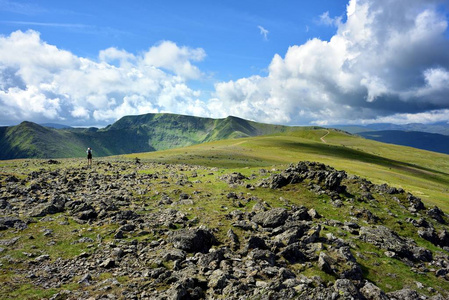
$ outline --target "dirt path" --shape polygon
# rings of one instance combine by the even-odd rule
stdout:
[[[244,143],[246,143],[246,141],[241,141],[239,142],[238,142],[232,145],[232,146],[236,146],[240,145]]]
[[[331,132],[328,130],[326,130],[326,134],[321,137],[320,139],[323,143],[327,143],[325,139],[324,138]]]

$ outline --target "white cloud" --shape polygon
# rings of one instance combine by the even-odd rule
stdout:
[[[123,49],[111,48],[100,51],[96,60],[81,57],[48,44],[34,31],[16,31],[7,36],[0,36],[0,118],[4,124],[30,120],[39,122],[64,120],[71,125],[108,124],[126,114],[140,114],[152,112],[169,112],[214,117],[233,115],[262,122],[292,124],[324,124],[390,121],[428,121],[449,119],[449,47],[447,14],[439,5],[440,0],[349,0],[345,18],[331,18],[327,12],[321,15],[322,22],[336,26],[336,33],[328,40],[314,38],[301,45],[291,45],[283,56],[276,54],[267,68],[268,76],[252,76],[226,82],[216,82],[211,98],[203,102],[205,95],[189,86],[192,80],[201,80],[205,74],[195,65],[207,56],[203,49],[180,46],[170,41],[163,41],[142,53],[132,54]],[[264,37],[268,35],[268,30],[259,25],[260,34]]]
[[[341,22],[341,17],[330,18],[328,10],[321,15],[320,16],[320,23],[325,25],[332,26],[338,26]]]
[[[396,114],[388,116],[365,120],[361,123],[367,124],[376,123],[391,123],[400,124],[421,123],[425,123],[444,122],[448,123],[449,109],[444,109],[440,110],[433,110],[425,112],[412,114],[408,113],[400,114]]]
[[[204,59],[205,55],[205,51],[201,48],[193,49],[186,47],[179,47],[174,43],[170,41],[165,41],[157,46],[151,47],[144,57],[144,61],[147,65],[165,69],[171,71],[180,76],[190,79],[198,79],[201,75],[200,70],[195,66],[191,64],[191,61],[200,61]]]
[[[449,41],[447,35],[448,23],[445,15],[437,5],[438,1],[417,0],[407,1],[379,0],[351,0],[347,6],[347,19],[344,23],[340,18],[330,18],[328,12],[321,15],[322,22],[338,26],[336,33],[328,42],[315,38],[301,45],[289,47],[284,57],[275,54],[269,67],[268,77],[251,77],[217,84],[215,98],[211,103],[216,111],[226,111],[239,112],[242,117],[269,122],[286,122],[292,124],[324,124],[371,121],[383,118],[408,116],[417,115],[426,115],[429,110],[433,116],[443,114],[448,120],[447,110],[449,106]]]
[[[33,86],[31,86],[24,90],[17,88],[10,88],[6,91],[0,91],[0,97],[3,101],[4,105],[2,105],[3,114],[7,116],[11,116],[23,120],[31,119],[36,114],[41,115],[45,118],[50,119],[56,119],[60,110],[60,98],[49,98],[37,88]]]
[[[349,0],[349,2],[347,6],[347,17],[349,17],[355,13],[357,4],[357,0]]]
[[[264,40],[267,41],[268,39],[268,37],[269,31],[263,27],[259,25],[258,27],[260,31],[261,36],[262,35]]]
[[[124,65],[124,66],[128,66],[131,62],[135,62],[136,58],[134,55],[129,53],[124,50],[120,50],[112,47],[105,50],[100,51],[99,56],[100,61],[101,61],[108,64],[114,64],[114,62],[120,62],[119,66]]]
[[[7,36],[0,37],[0,117],[4,123],[15,123],[25,120],[30,120],[38,122],[64,120],[69,124],[84,124],[92,122],[106,124],[112,122],[126,114],[140,114],[152,112],[169,111],[174,113],[205,112],[205,104],[198,100],[200,93],[189,88],[186,83],[189,79],[201,77],[201,71],[191,63],[201,61],[205,55],[204,50],[179,47],[175,44],[167,41],[151,48],[146,52],[136,56],[123,50],[112,48],[100,51],[98,61],[80,57],[42,41],[37,31],[16,31]]]
[[[87,120],[90,119],[90,115],[88,110],[84,107],[81,107],[77,106],[79,107],[74,107],[71,112],[71,115],[76,118],[82,118]]]
[[[432,89],[448,89],[449,87],[449,72],[444,69],[440,68],[435,68],[437,69],[431,68],[433,69],[429,69],[424,72],[424,76],[428,87]]]

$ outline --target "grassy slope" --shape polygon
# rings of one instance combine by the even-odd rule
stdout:
[[[377,184],[387,183],[392,186],[399,187],[411,192],[420,197],[429,205],[437,205],[445,211],[449,211],[449,156],[442,154],[405,147],[381,143],[346,134],[332,129],[325,138],[326,144],[319,139],[328,132],[324,129],[304,128],[299,130],[278,135],[265,136],[219,141],[184,148],[148,153],[125,155],[130,158],[138,157],[155,161],[173,163],[186,163],[220,167],[237,168],[248,167],[252,168],[269,167],[274,167],[304,160],[317,161],[330,165],[339,170],[345,170],[350,174],[356,175],[367,178]]]
[[[1,143],[0,149],[2,152],[2,156],[7,157],[19,158],[30,157],[54,158],[57,157],[69,157],[76,156],[78,151],[80,150],[80,141],[69,132],[65,131],[60,131],[50,128],[45,127],[29,122],[24,122],[17,126],[3,128],[0,139]]]
[[[237,194],[248,195],[248,188],[241,186],[231,187],[218,179],[219,175],[237,171],[250,178],[253,173],[257,174],[259,168],[280,168],[284,165],[302,160],[319,161],[341,170],[370,179],[375,183],[387,183],[392,186],[401,187],[421,197],[427,205],[436,204],[445,211],[449,211],[448,197],[449,175],[449,156],[405,147],[384,144],[332,130],[325,138],[326,144],[320,138],[328,133],[326,129],[303,128],[297,131],[276,135],[219,141],[183,148],[155,152],[134,154],[123,156],[132,159],[136,157],[160,162],[196,164],[221,167],[212,173],[209,169],[194,171],[199,175],[193,179],[191,170],[177,171],[179,175],[193,181],[200,177],[200,182],[190,186],[183,186],[182,191],[193,196],[198,190],[203,194],[211,194],[209,198],[195,198],[194,206],[182,205],[175,207],[212,228],[218,228],[217,235],[224,241],[231,222],[225,216],[234,206],[224,195],[231,191]],[[67,234],[76,229],[85,236],[95,239],[97,234],[105,236],[106,242],[113,241],[113,234],[116,224],[94,227],[90,230],[71,221],[67,228],[58,225],[65,215],[53,215],[54,221],[50,222],[31,224],[24,233],[28,236],[38,237],[34,240],[22,239],[12,251],[6,253],[20,260],[27,262],[24,252],[33,252],[36,245],[52,257],[71,258],[86,250],[79,244],[71,244],[79,235]],[[415,286],[418,280],[428,286],[440,287],[447,290],[448,282],[430,275],[414,274],[408,266],[397,260],[384,257],[383,250],[355,239],[356,246],[352,251],[362,253],[364,258],[356,260],[363,267],[365,277],[386,291]],[[294,204],[299,204],[315,208],[329,219],[334,219],[342,222],[350,220],[351,206],[333,207],[326,197],[315,195],[300,184],[277,190],[258,188],[251,191],[251,195],[264,200],[273,207],[285,205],[280,199],[286,199]],[[398,210],[395,203],[378,203],[378,208],[370,203],[356,202],[357,208],[365,207],[381,218],[384,225],[416,240],[419,246],[425,246],[434,252],[441,250],[422,239],[416,238],[416,229],[408,222],[403,221],[411,215]],[[0,290],[8,292],[17,299],[28,299],[49,297],[57,291],[37,290],[33,286],[20,283],[12,271],[5,271],[0,277],[0,281],[8,282]],[[141,208],[151,211],[157,207],[158,197],[150,194],[136,197],[131,206],[140,213],[146,213]],[[22,163],[28,171],[42,168],[42,163],[36,159],[26,161],[0,161],[1,171],[7,170],[14,171]],[[54,236],[62,239],[59,245],[46,249],[45,239],[41,239],[43,227],[54,229]],[[138,172],[158,173],[168,175],[171,171],[162,165]],[[166,189],[156,184],[159,193],[163,191],[175,200],[179,196],[173,186]],[[327,275],[312,267],[303,269],[303,274],[310,276],[318,274],[325,279]],[[79,167],[85,160],[72,159],[63,161],[65,167]],[[332,233],[337,236],[343,233],[331,226],[326,226],[322,234]],[[2,239],[15,237],[15,232],[9,230]],[[74,280],[71,287],[61,287],[73,289],[83,288]],[[357,194],[359,186],[349,186],[350,190]],[[390,277],[390,273],[396,274],[400,280],[395,280]],[[238,209],[249,210],[254,203],[250,202],[247,207]],[[48,165],[48,169],[62,167],[58,165]],[[395,217],[387,215],[389,210],[393,211]],[[116,276],[106,272],[100,276]],[[98,167],[98,172],[106,172],[103,168]],[[94,164],[101,160],[94,158]],[[251,183],[256,184],[259,177]],[[241,235],[246,233],[236,230]]]
[[[153,150],[164,150],[173,148],[184,147],[205,142],[233,138],[239,138],[265,134],[284,132],[293,129],[291,127],[267,124],[253,122],[234,117],[229,117],[222,119],[203,118],[190,116],[164,113],[165,114],[148,114],[136,116],[130,116],[124,117],[104,130],[100,130],[99,133],[115,132],[118,134],[124,130],[136,133],[147,138],[146,140]],[[145,148],[144,151],[135,151],[138,152],[149,151]]]
[[[5,127],[0,127],[0,159],[21,158],[57,158],[80,157],[85,156],[86,147],[93,147],[95,157],[161,150],[183,147],[215,140],[245,137],[283,132],[294,130],[294,127],[257,123],[234,117],[229,117],[222,119],[201,118],[191,116],[171,114],[147,114],[145,115],[124,117],[113,124],[103,129],[91,128],[71,128],[58,130],[41,126],[30,122],[24,122],[17,126]]]

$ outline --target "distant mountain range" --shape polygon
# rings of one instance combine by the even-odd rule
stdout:
[[[52,124],[43,126],[35,123],[25,121],[16,126],[0,127],[0,159],[31,158],[56,158],[85,156],[86,147],[92,147],[95,156],[103,156],[154,151],[186,146],[217,140],[279,133],[294,130],[294,127],[257,123],[231,116],[223,119],[216,119],[170,114],[147,114],[135,116],[126,116],[103,129],[93,128],[71,128]]]
[[[359,135],[366,138],[386,143],[408,146],[420,149],[437,152],[449,154],[449,123],[439,122],[440,123],[428,124],[421,124],[417,123],[401,125],[387,123],[377,124],[372,124],[364,126],[343,125],[331,127],[346,131],[350,133]]]
[[[350,133],[357,134],[362,132],[373,131],[392,131],[390,130],[399,131],[406,131],[423,132],[439,134],[444,135],[449,135],[449,122],[438,122],[436,123],[428,124],[414,123],[398,125],[399,124],[385,123],[371,124],[363,126],[361,125],[340,125],[330,126],[333,128],[340,129],[346,131]]]
[[[50,128],[59,129],[64,129],[73,128],[70,126],[54,123],[42,123],[44,124],[39,124],[39,125]]]
[[[386,143],[408,146],[420,149],[448,154],[449,154],[449,136],[445,135],[425,132],[408,131],[390,130],[383,131],[378,131],[362,132],[358,134],[366,138]]]
[[[31,158],[51,158],[80,157],[84,156],[87,147],[91,147],[95,156],[104,156],[155,151],[187,146],[212,141],[272,134],[278,134],[297,130],[305,127],[296,127],[258,123],[231,116],[223,119],[214,119],[172,114],[146,114],[135,116],[127,116],[104,128],[75,128],[58,124],[38,124],[26,121],[16,126],[0,127],[0,159]],[[405,125],[383,124],[377,124],[365,126],[333,126],[335,128],[370,139],[382,142],[408,146],[438,152],[449,154],[449,125],[443,123],[434,125],[412,124]],[[412,132],[411,129],[420,129]]]

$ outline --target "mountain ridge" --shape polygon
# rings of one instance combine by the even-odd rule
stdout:
[[[55,131],[85,142],[126,147],[137,135],[143,142],[148,132],[164,132],[174,139],[177,133],[193,139],[193,133],[201,132],[201,139],[263,132],[269,135],[245,137],[237,140],[225,139],[162,151],[96,158],[89,168],[82,159],[41,160],[37,159],[13,160],[1,162],[0,185],[3,196],[0,209],[6,217],[0,218],[1,242],[0,267],[3,284],[0,288],[0,299],[31,299],[39,292],[41,298],[101,298],[106,291],[110,297],[143,298],[176,298],[181,295],[195,299],[221,298],[236,299],[250,298],[254,295],[279,299],[372,299],[374,294],[380,299],[446,299],[449,295],[448,216],[449,156],[408,147],[384,144],[339,130],[320,128],[276,128],[232,117],[209,121],[192,118],[189,123],[179,116],[147,116],[148,123],[126,118],[116,130],[92,128]],[[35,133],[60,135],[27,121],[21,128],[24,137]],[[156,118],[167,118],[174,122],[152,122]],[[281,134],[268,134],[277,130],[292,130]]]
[[[159,113],[123,117],[114,123],[104,128],[100,129],[94,127],[88,128],[52,128],[25,121],[16,126],[0,127],[0,159],[31,158],[60,158],[79,157],[83,156],[87,147],[93,148],[95,156],[104,156],[155,151],[187,146],[215,140],[246,137],[276,133],[280,133],[296,129],[293,127],[258,123],[231,116],[221,119],[206,118],[182,115]]]
[[[449,136],[441,134],[431,133],[427,132],[411,131],[389,130],[381,130],[377,131],[370,131],[357,133],[361,136],[368,139],[374,140],[385,143],[407,146],[420,149],[442,153],[449,154]]]
[[[449,135],[449,124],[445,122],[438,122],[429,124],[415,123],[402,124],[384,123],[380,123],[365,125],[334,125],[329,127],[344,130],[350,133],[356,134],[367,131],[388,131],[392,130],[401,131],[408,131],[423,132],[439,134],[444,135]]]
[[[232,139],[274,134],[282,134],[308,128],[318,129],[322,127],[289,126],[259,123],[232,116],[217,119],[167,113],[151,113],[149,114],[125,116],[104,128],[76,128],[62,125],[52,126],[25,121],[15,126],[0,127],[0,160],[22,158],[60,158],[81,157],[85,155],[85,149],[89,147],[93,148],[95,156],[106,156],[157,151],[183,147],[226,139]],[[375,124],[367,126],[333,126],[338,130],[343,130],[351,134],[356,134],[365,138],[381,142],[412,147],[425,150],[449,154],[449,136],[443,134],[405,130],[381,130],[387,128],[426,128],[430,130],[444,132],[447,124],[438,124],[431,125],[413,124],[404,125],[384,124]]]

